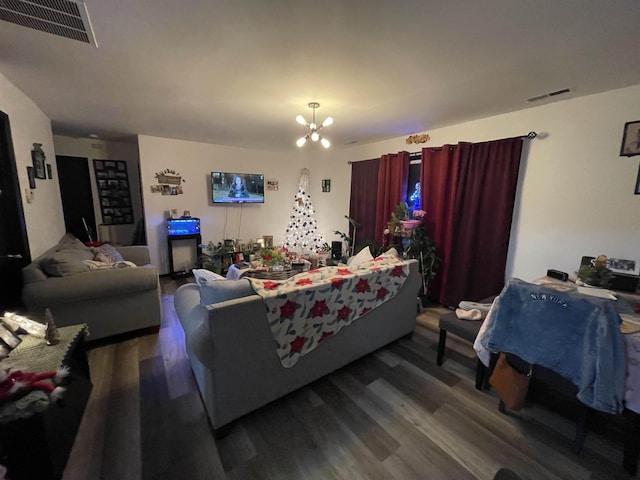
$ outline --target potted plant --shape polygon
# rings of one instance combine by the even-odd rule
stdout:
[[[581,267],[577,273],[578,278],[587,285],[592,286],[605,288],[609,286],[613,272],[607,267],[607,258],[605,255],[601,255],[592,261],[591,265],[585,265]]]
[[[422,278],[422,286],[420,295],[422,299],[423,306],[425,305],[429,291],[429,285],[436,273],[440,260],[437,255],[437,246],[431,237],[428,236],[422,222],[422,218],[426,212],[417,210],[420,224],[411,230],[408,246],[405,253],[405,257],[419,260],[419,267]]]
[[[395,206],[391,214],[391,220],[388,222],[387,227],[389,231],[392,236],[400,236],[402,231],[403,223],[410,220],[409,213],[409,207],[405,202],[401,202]]]
[[[349,222],[352,228],[353,236],[349,236],[348,234],[338,231],[334,231],[335,234],[340,236],[343,241],[347,246],[347,251],[350,256],[355,254],[354,250],[355,246],[356,233],[359,226],[360,228],[360,224],[350,217],[346,215],[345,217]]]
[[[283,263],[284,259],[282,253],[278,250],[274,248],[262,248],[259,252],[259,256],[261,257],[263,264],[271,268],[276,265]]]

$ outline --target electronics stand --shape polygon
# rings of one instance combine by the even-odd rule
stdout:
[[[186,275],[190,272],[177,272],[174,270],[173,247],[173,242],[178,241],[191,240],[195,241],[196,255],[196,262],[199,269],[201,266],[200,245],[202,241],[200,233],[200,218],[184,217],[179,219],[171,219],[167,220],[168,234],[168,250],[169,274],[174,277]]]

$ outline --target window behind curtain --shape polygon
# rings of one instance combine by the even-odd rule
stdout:
[[[417,189],[417,194],[413,194],[416,190],[416,186],[420,181],[421,159],[412,160],[409,167],[409,174],[406,189],[406,201],[411,212],[415,210],[423,209],[420,200],[420,188]]]

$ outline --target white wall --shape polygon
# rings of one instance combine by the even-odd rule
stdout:
[[[267,235],[273,235],[275,244],[284,241],[284,234],[293,206],[293,198],[297,191],[300,170],[306,167],[311,171],[310,193],[321,232],[333,238],[332,231],[340,226],[334,219],[349,213],[343,203],[349,198],[348,169],[343,168],[339,177],[329,161],[331,153],[327,152],[318,153],[314,162],[310,164],[310,148],[285,153],[264,151],[145,136],[139,136],[141,179],[148,241],[152,256],[152,263],[158,265],[161,273],[168,273],[166,218],[171,208],[177,208],[180,213],[188,209],[192,216],[201,218],[201,232],[203,243],[211,241],[217,243],[226,238],[239,239],[245,242]],[[244,173],[263,173],[266,179],[275,179],[279,181],[279,191],[265,191],[265,204],[223,205],[211,204],[210,174],[213,170]],[[184,194],[174,196],[151,192],[151,186],[157,184],[155,174],[166,169],[171,169],[180,173],[185,181],[182,185]],[[174,264],[176,271],[195,264],[195,250],[192,242],[185,241],[174,248]],[[322,178],[332,178],[332,192],[321,193],[321,182]]]
[[[130,245],[137,221],[143,218],[142,207],[142,200],[140,190],[140,180],[138,146],[135,140],[131,143],[67,137],[68,136],[53,136],[56,155],[80,157],[88,158],[91,186],[94,203],[94,210],[97,228],[96,239],[102,241],[108,241],[115,244]],[[102,216],[92,159],[105,160],[114,160],[125,161],[127,165],[134,223],[125,225],[101,226]]]
[[[28,236],[31,257],[35,258],[57,242],[65,233],[64,220],[55,163],[55,154],[50,121],[36,105],[0,73],[0,109],[9,116],[13,145]],[[31,204],[26,201],[25,191],[29,189],[26,166],[32,166],[31,151],[34,143],[41,143],[46,156],[46,162],[52,165],[53,180],[36,179],[36,187],[33,191],[34,200]]]
[[[506,274],[528,280],[541,276],[551,267],[574,274],[582,255],[603,255],[640,260],[640,195],[633,195],[639,167],[640,157],[619,157],[624,123],[640,119],[640,85],[596,95],[587,96],[439,129],[428,131],[432,138],[425,146],[435,146],[462,141],[476,142],[516,136],[533,131],[546,134],[546,138],[530,140],[528,153],[523,156]],[[387,141],[335,152],[333,160],[338,169],[348,160],[375,158],[384,153],[421,150],[422,145],[405,145],[405,136]]]

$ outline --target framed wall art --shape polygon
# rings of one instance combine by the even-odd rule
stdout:
[[[127,168],[126,161],[102,160],[93,160],[95,177],[97,184],[97,188],[100,201],[103,225],[114,225],[131,224],[134,222]]]
[[[636,182],[635,187],[634,194],[639,195],[640,195],[640,165],[639,167]]]
[[[34,173],[34,168],[31,166],[27,166],[27,172],[29,184],[29,188],[31,189],[35,189],[36,185]]]
[[[33,143],[33,148],[31,152],[34,172],[34,177],[40,179],[46,179],[46,157],[44,152],[41,147],[42,147],[42,143]]]
[[[621,147],[620,156],[625,156],[629,157],[631,156],[640,155],[640,120],[634,121],[625,123]]]

